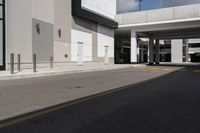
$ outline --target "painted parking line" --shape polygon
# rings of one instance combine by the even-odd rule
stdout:
[[[166,71],[172,71],[174,69],[168,68],[166,68],[162,70]]]
[[[165,68],[153,67],[139,67],[141,68],[137,68],[141,71],[172,71],[174,69],[169,68]]]
[[[172,71],[174,69],[169,68],[165,68],[159,67],[161,68],[156,67],[154,68],[150,68],[150,70],[154,70],[158,71],[156,70],[161,71]]]

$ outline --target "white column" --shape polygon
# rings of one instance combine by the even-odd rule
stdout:
[[[156,54],[154,55],[156,56],[155,59],[156,64],[159,64],[160,62],[160,51],[159,46],[160,42],[157,38],[156,40],[155,51]]]
[[[137,50],[138,52],[137,47],[137,36],[136,32],[132,30],[131,33],[131,63],[138,63],[137,56],[138,53]]]
[[[171,41],[171,50],[172,50],[171,55],[172,61],[171,59],[172,63],[182,63],[183,61],[183,40],[181,39],[175,39]]]
[[[148,46],[149,50],[149,64],[152,65],[154,64],[154,40],[151,38],[149,38],[149,48]]]
[[[185,54],[186,62],[189,62],[189,40],[187,39],[185,39]]]

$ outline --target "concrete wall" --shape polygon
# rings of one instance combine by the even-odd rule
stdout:
[[[46,22],[53,24],[54,22],[54,0],[32,0],[32,18],[40,20]]]
[[[44,62],[49,61],[50,56],[51,56],[55,55],[52,53],[54,52],[53,47],[53,24],[52,24],[42,21],[35,19],[33,19],[32,26],[33,29],[32,30],[33,43],[32,49],[33,47],[33,51],[32,53],[37,55],[37,61],[39,61]],[[37,23],[38,24],[40,25],[40,29],[39,34],[36,28]]]
[[[32,8],[31,4],[31,0],[7,0],[6,6],[6,10],[7,34],[7,62],[9,62],[10,57],[10,53],[14,53],[15,55],[20,54],[21,54],[22,62],[31,62],[32,60],[32,12],[31,8]]]
[[[114,30],[111,29],[97,24],[90,21],[85,20],[80,18],[74,17],[72,19],[72,28],[73,32],[78,32],[81,34],[74,34],[72,33],[73,36],[78,35],[79,37],[78,41],[77,40],[77,38],[72,36],[72,37],[71,43],[72,42],[71,46],[74,50],[73,45],[77,45],[77,42],[79,41],[80,42],[84,42],[84,38],[80,36],[84,36],[84,34],[90,34],[92,37],[92,41],[88,41],[92,43],[91,48],[92,46],[92,55],[90,53],[90,51],[86,54],[87,51],[84,51],[87,56],[91,55],[92,60],[90,59],[85,61],[103,62],[104,62],[105,50],[105,46],[109,46],[109,52],[110,62],[113,62],[114,60]],[[73,59],[77,54],[76,53],[78,52],[73,53],[73,51],[70,52],[72,52],[71,55],[74,56],[74,57],[72,57],[72,61],[74,61],[74,59]],[[89,47],[88,49],[90,49]]]
[[[83,57],[83,61],[92,61],[92,34],[90,33],[85,32],[77,30],[72,30],[72,36],[71,51],[71,56],[72,61],[77,61],[78,53],[78,45],[80,45],[79,43],[83,43],[81,45],[83,45],[83,51],[82,49]]]
[[[105,56],[105,48],[107,45],[108,49],[108,53],[109,57],[114,58],[114,30],[112,30],[106,27],[99,25],[98,26],[98,48],[97,46],[98,52],[98,57],[100,57],[104,58]]]
[[[10,53],[14,53],[15,55],[20,54],[21,54],[21,61],[24,63],[28,63],[32,62],[32,54],[34,53],[38,53],[38,60],[41,61],[48,61],[49,59],[50,58],[46,56],[52,55],[52,49],[53,37],[52,30],[53,32],[52,26],[54,22],[54,9],[53,4],[54,0],[20,0],[16,1],[12,0],[8,0],[6,4],[7,28],[7,62],[9,62],[10,57]],[[40,23],[41,32],[40,36],[37,35],[35,29],[36,23]],[[40,51],[43,51],[43,55],[41,54],[42,52]],[[47,46],[46,48],[42,46]]]
[[[43,61],[49,61],[50,56],[51,56],[55,55],[52,53],[54,52],[53,47],[53,33],[54,15],[54,0],[32,0],[32,16],[33,20],[32,25],[33,30],[32,34],[33,42],[33,53],[36,54],[37,54],[37,61],[45,62]],[[40,26],[40,33],[38,34],[36,30],[36,25],[39,24]]]
[[[71,26],[71,0],[54,0],[54,60],[57,62],[66,62],[71,60]],[[59,28],[61,31],[61,37],[59,37],[59,32],[58,34]]]
[[[71,16],[71,0],[18,0],[17,2],[13,0],[8,0],[7,3],[7,62],[9,62],[10,56],[9,58],[10,53],[21,54],[22,59],[22,63],[32,63],[32,54],[36,52],[38,61],[49,61],[49,56],[54,56],[55,62],[62,62],[75,61],[75,55],[77,55],[76,42],[84,42],[86,46],[84,48],[85,55],[84,60],[87,61],[104,61],[105,46],[109,45],[109,54],[113,62],[114,56],[114,31],[110,29],[103,26],[98,26],[98,24],[87,20]],[[103,1],[97,0],[97,3],[102,4],[101,11],[105,11],[103,15],[106,15],[114,19],[115,12],[116,6],[115,0],[112,0],[106,3],[101,3]],[[40,32],[39,34],[35,25],[39,25]],[[59,36],[58,30],[61,30],[61,36]]]
[[[194,5],[189,5],[176,7],[159,9],[153,10],[149,10],[145,11],[128,13],[120,14],[116,15],[116,19],[119,23],[119,25],[136,24],[142,24],[155,22],[170,21],[178,20],[182,19],[195,18],[199,18],[200,16],[200,4],[196,4]]]
[[[72,17],[72,22],[71,39],[71,61],[77,61],[78,49],[78,43],[83,43],[83,61],[92,61],[92,47],[93,29],[93,23],[89,21],[76,17]],[[89,51],[86,51],[87,50]]]

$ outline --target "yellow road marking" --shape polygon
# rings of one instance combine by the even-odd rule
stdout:
[[[200,73],[200,70],[193,70],[193,72],[198,73]]]

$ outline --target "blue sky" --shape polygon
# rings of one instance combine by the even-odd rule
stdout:
[[[164,7],[168,7],[182,5],[191,4],[200,3],[200,0],[143,0],[143,3],[142,1],[141,6],[142,10],[152,9]],[[137,11],[139,6],[138,1],[140,0],[117,0],[117,12],[119,13],[126,12]]]

